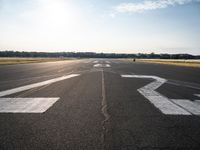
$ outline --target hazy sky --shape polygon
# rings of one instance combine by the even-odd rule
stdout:
[[[0,50],[48,51],[82,51],[105,52],[134,53],[143,52],[147,53],[151,52],[160,53],[183,53],[200,54],[200,0],[0,0]]]

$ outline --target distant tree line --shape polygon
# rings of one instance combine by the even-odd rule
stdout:
[[[49,53],[51,52],[27,52],[21,51],[23,52],[15,51],[0,51],[0,57],[66,57],[85,58],[135,58],[154,59],[200,59],[200,55],[181,54],[157,54],[153,53],[147,54],[142,53],[134,54],[127,54],[109,53],[103,53],[85,52],[55,52]]]
[[[200,55],[196,55],[184,54],[154,54],[156,53],[144,54],[141,53],[137,54],[136,58],[140,58],[151,59],[200,59]]]

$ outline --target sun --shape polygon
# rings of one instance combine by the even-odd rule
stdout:
[[[72,16],[72,12],[71,14],[69,6],[65,1],[61,0],[51,0],[49,1],[44,6],[42,12],[44,16],[46,21],[52,24],[57,25],[61,25],[65,23],[67,21],[65,20],[73,19],[71,18]]]
[[[40,16],[42,16],[42,17],[41,21],[46,24],[47,28],[57,28],[55,29],[62,28],[66,28],[73,27],[73,23],[77,21],[78,19],[77,11],[74,8],[70,2],[71,1],[65,0],[42,0],[42,6],[40,10]]]

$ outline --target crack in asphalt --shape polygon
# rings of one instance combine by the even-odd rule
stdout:
[[[105,86],[104,73],[102,68],[101,74],[102,72],[102,104],[101,102],[102,107],[101,110],[104,117],[104,120],[102,122],[102,126],[103,130],[102,135],[102,149],[104,150],[108,149],[105,141],[106,139],[106,134],[108,131],[108,129],[106,127],[106,123],[109,119],[110,118],[110,114],[108,112],[108,107],[106,99]]]

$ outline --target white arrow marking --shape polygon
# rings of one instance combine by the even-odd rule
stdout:
[[[139,89],[138,90],[140,94],[141,94],[150,101],[153,105],[159,109],[162,113],[170,115],[191,115],[190,111],[189,111],[184,108],[182,108],[175,104],[173,101],[157,92],[155,90],[158,88],[168,80],[155,76],[151,76],[139,75],[121,75],[121,77],[130,78],[151,78],[155,80],[149,84]]]
[[[0,98],[0,113],[42,113],[44,112],[54,104],[59,98],[59,97],[55,98]],[[53,79],[41,82],[28,85],[0,92],[0,97],[6,96],[9,95],[20,92],[34,88],[39,87],[50,84],[67,79],[74,77],[79,76],[79,74],[72,74],[70,75],[69,75]]]
[[[28,85],[19,87],[17,88],[12,89],[0,92],[0,97],[2,97],[8,95],[9,95],[20,92],[34,88],[43,86],[45,85],[54,83],[60,81],[74,77],[79,76],[79,74],[73,74],[65,76],[64,76],[53,79],[52,79],[45,81],[41,82]]]
[[[186,109],[190,112],[195,115],[200,115],[200,100],[190,101],[192,100],[182,99],[172,99],[173,102],[182,107]]]

